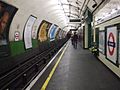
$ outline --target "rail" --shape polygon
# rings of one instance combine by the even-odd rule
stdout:
[[[54,55],[63,45],[67,40],[66,39],[64,40],[58,41],[56,46],[54,42],[54,47],[51,47],[47,49],[43,52],[39,54],[34,56],[28,60],[11,71],[5,75],[1,77],[0,78],[0,90],[18,90],[23,88],[29,83],[31,79],[37,75],[44,67],[49,61],[52,56],[54,56]]]

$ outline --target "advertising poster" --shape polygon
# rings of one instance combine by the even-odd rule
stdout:
[[[118,63],[120,64],[120,31],[119,34],[119,59]]]
[[[63,34],[63,30],[60,30],[59,33],[59,39],[62,39],[63,37],[62,38]]]
[[[53,24],[52,25],[49,30],[48,37],[49,35],[50,41],[56,40],[55,39],[55,34],[57,30],[57,26]]]
[[[100,53],[105,54],[105,32],[104,31],[100,31],[99,34],[99,52],[102,52]]]
[[[36,39],[36,38],[37,26],[34,26],[34,29],[32,31],[32,39]]]
[[[66,36],[66,32],[64,30],[63,33],[62,37],[65,38]]]
[[[37,18],[31,15],[28,19],[26,25],[25,24],[24,34],[24,38],[25,48],[27,49],[32,48],[32,33],[33,25],[36,19]]]
[[[58,39],[60,39],[59,34],[59,33],[61,29],[59,27],[58,30],[57,30],[55,38]]]
[[[57,27],[57,30],[56,28],[54,37],[56,40],[57,33],[59,29],[59,27]]]
[[[108,27],[107,30],[107,38],[106,42],[107,46],[107,58],[111,61],[116,64],[117,58],[117,27],[115,26],[111,26],[113,27]]]
[[[5,3],[1,1],[0,2],[0,57],[3,56],[7,56],[9,53],[9,33],[10,25],[12,21],[14,16],[18,9],[15,7],[11,5]]]
[[[34,40],[38,39],[38,32],[40,25],[40,23],[43,21],[40,19],[38,20],[36,20],[33,27],[32,34],[32,39],[36,39]]]
[[[38,41],[39,39],[41,43],[42,42],[48,40],[48,36],[47,36],[49,28],[50,28],[51,25],[52,24],[46,21],[44,19],[41,23],[41,24],[38,31]]]

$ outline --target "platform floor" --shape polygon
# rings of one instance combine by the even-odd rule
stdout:
[[[72,46],[71,42],[68,42],[68,47],[63,56],[60,62],[55,71],[55,72],[49,82],[46,88],[46,90],[120,90],[120,79],[119,79],[101,62],[96,58],[94,56],[89,50],[82,49],[80,45],[79,44],[77,49],[76,49]],[[39,87],[38,89],[38,87],[40,83],[36,83],[36,85],[30,90],[38,90],[42,89]]]

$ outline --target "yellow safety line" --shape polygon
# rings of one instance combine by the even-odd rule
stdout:
[[[42,90],[46,90],[46,88],[49,82],[55,71],[62,57],[64,53],[67,48],[68,44],[60,56],[57,62],[50,73],[48,77],[44,83],[41,89]]]

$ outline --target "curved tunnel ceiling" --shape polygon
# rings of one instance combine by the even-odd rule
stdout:
[[[34,14],[37,16],[39,16],[38,18],[44,19],[56,24],[62,28],[64,28],[66,26],[70,26],[71,24],[69,22],[70,19],[77,19],[81,18],[83,13],[87,6],[89,8],[92,13],[101,2],[105,1],[107,0],[3,0],[1,1],[5,1],[11,4],[16,5],[16,6],[19,10],[19,8],[26,10],[26,12],[31,12],[31,11],[33,12],[34,10]],[[80,25],[77,23],[73,24],[72,23],[72,27],[74,25],[75,27]],[[95,4],[97,3],[97,4],[94,8],[93,5]],[[69,31],[69,27],[67,27],[66,30],[68,29]]]
[[[105,5],[95,16],[96,17],[95,20],[98,21],[108,17],[114,13],[120,10],[120,0],[110,0],[110,2]]]

